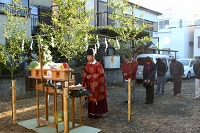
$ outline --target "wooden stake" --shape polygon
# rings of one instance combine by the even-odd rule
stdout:
[[[64,133],[69,133],[69,112],[68,114],[69,107],[68,98],[69,100],[68,92],[68,88],[63,88],[63,98],[64,102],[63,100],[64,112]]]
[[[16,125],[16,80],[12,80],[12,88],[11,86],[12,92],[12,117],[13,121],[12,119],[14,125],[15,123]]]
[[[75,80],[75,75],[72,75],[72,80]]]
[[[130,92],[132,92],[131,88],[132,90],[131,84],[131,80],[129,77],[128,82],[128,121],[132,120],[131,119],[131,114],[132,110],[131,112],[132,106],[131,107],[132,104],[132,93]]]
[[[80,100],[79,98],[80,102],[79,115],[79,116],[80,122],[79,120],[81,126],[82,124],[82,97],[80,97]]]

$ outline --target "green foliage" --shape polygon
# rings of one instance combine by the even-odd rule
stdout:
[[[146,36],[146,37],[150,37],[149,34],[149,32],[144,30],[140,32],[136,35],[135,39],[138,40]],[[147,39],[147,41],[148,41],[148,40]]]
[[[5,64],[6,62],[6,58],[5,60],[4,53],[5,49],[4,45],[0,44],[0,63],[1,63]]]
[[[83,53],[79,53],[73,60],[77,61],[76,62],[76,66],[73,67],[85,66],[85,65],[87,61],[86,56],[86,52],[81,52]]]
[[[11,75],[11,71],[9,70],[9,66],[6,64],[0,62],[0,75]],[[23,71],[22,70],[19,66],[17,67],[16,68],[13,72],[13,74],[18,74]]]
[[[3,8],[4,11],[7,16],[7,20],[6,23],[3,24],[4,32],[3,34],[6,40],[6,44],[1,46],[0,50],[1,49],[2,50],[0,54],[4,55],[1,57],[3,58],[0,62],[5,63],[7,64],[8,70],[9,70],[11,74],[11,78],[13,78],[13,74],[14,72],[22,62],[26,60],[25,54],[26,54],[25,50],[23,50],[27,47],[25,46],[27,41],[26,38],[27,38],[26,31],[26,27],[28,26],[27,22],[27,17],[25,16],[21,17],[18,11],[20,10],[21,11],[26,10],[22,5],[19,0],[14,0],[14,2],[12,5],[8,5],[7,4],[8,8]],[[12,13],[11,11],[12,9]]]
[[[42,33],[46,33],[46,37],[48,38],[52,38],[53,36],[55,46],[61,54],[61,55],[66,57],[69,61],[70,60],[77,57],[77,55],[86,51],[86,34],[91,30],[95,28],[89,24],[92,19],[92,10],[85,10],[87,3],[85,0],[64,0],[66,1],[60,0],[54,0],[54,7],[53,11],[52,20],[53,26],[47,25],[43,23],[39,25],[41,26]],[[88,35],[88,39],[89,41],[89,37]]]
[[[41,35],[37,35],[36,37],[38,42],[37,41],[38,45],[38,46],[40,50],[38,51],[40,51],[39,54],[42,54],[42,58],[43,56],[42,61],[42,65],[43,67],[46,63],[51,62],[52,62],[52,57],[51,52],[49,47],[49,43],[50,39],[46,38],[47,37],[43,38],[42,37]]]
[[[148,32],[145,32],[145,30],[149,25],[145,23],[138,23],[139,21],[142,17],[144,13],[145,12],[141,13],[141,14],[139,18],[134,15],[134,13],[135,9],[139,6],[135,5],[130,5],[129,1],[127,0],[108,0],[107,6],[112,8],[114,10],[113,11],[109,16],[110,19],[115,20],[113,24],[113,25],[108,26],[107,28],[114,31],[119,34],[118,39],[118,40],[120,44],[120,48],[118,52],[122,55],[124,56],[128,53],[133,54],[131,55],[135,54],[135,47],[132,45],[138,45],[135,40],[143,42],[148,42],[152,40],[152,38],[150,38]],[[114,43],[115,40],[110,39],[109,42],[115,46],[117,48],[119,48],[119,46],[115,41]]]
[[[69,92],[70,98],[76,98],[84,96],[89,96],[90,95],[90,91],[85,89],[82,89],[78,90],[73,90]]]
[[[39,65],[40,64],[36,61],[34,61],[30,62],[30,64],[25,68],[28,70],[33,69]]]
[[[137,55],[140,54],[147,53],[145,54],[151,53],[150,49],[148,48],[153,44],[152,41],[146,42],[142,42],[140,39],[137,43],[136,47],[134,49],[133,53],[136,53]]]

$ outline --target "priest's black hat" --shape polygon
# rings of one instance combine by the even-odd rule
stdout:
[[[95,55],[94,50],[95,49],[90,48],[88,49],[86,54],[89,55],[93,55],[91,56]]]

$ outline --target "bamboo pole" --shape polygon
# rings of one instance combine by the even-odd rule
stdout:
[[[16,80],[12,80],[12,88],[11,86],[12,92],[12,120],[13,124],[16,124]]]
[[[63,100],[64,110],[64,133],[69,133],[69,112],[68,114],[69,107],[68,100],[69,96],[68,95],[68,86],[67,88],[63,88],[63,98],[64,102]]]
[[[128,82],[128,121],[132,120],[131,119],[132,105],[131,107],[132,103],[132,92],[131,94],[132,90],[131,84],[131,80],[129,77]]]
[[[74,106],[73,107],[75,111],[76,109],[76,98],[74,98]],[[74,86],[75,84],[75,75],[72,75],[72,79],[74,82]]]
[[[79,120],[80,118],[79,122],[81,122],[78,124],[82,125],[82,97],[80,97],[79,101],[80,99],[80,103],[79,114]]]
[[[36,97],[37,111],[37,120],[38,120],[40,116],[39,105],[39,90],[36,89]],[[38,79],[36,79],[36,85],[38,85]],[[40,123],[38,121],[38,127],[40,127]]]

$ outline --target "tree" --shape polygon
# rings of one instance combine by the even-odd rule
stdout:
[[[14,72],[21,63],[26,60],[25,53],[26,55],[26,51],[24,49],[27,47],[25,46],[27,41],[26,28],[28,25],[27,21],[28,15],[29,14],[24,14],[23,15],[24,11],[28,11],[28,9],[24,8],[21,3],[20,0],[13,0],[14,3],[11,5],[7,4],[5,8],[3,10],[5,13],[7,17],[7,19],[6,23],[3,24],[4,30],[3,36],[4,35],[6,42],[6,44],[5,45],[1,45],[0,49],[2,56],[3,59],[1,60],[0,61],[3,63],[7,64],[8,68],[11,73],[11,79],[13,79],[13,74]]]
[[[54,46],[61,54],[63,56],[70,60],[81,54],[86,51],[88,41],[92,36],[88,34],[90,30],[91,30],[95,27],[90,25],[90,21],[94,18],[92,18],[93,14],[92,10],[84,10],[87,5],[87,1],[85,0],[54,0],[52,20],[53,27],[52,25],[43,24],[45,23],[40,24],[40,27],[42,35],[45,34],[45,37],[49,39],[49,40],[53,40],[53,42],[46,44],[53,44]]]
[[[154,43],[150,40],[146,39],[146,42],[143,41],[145,40],[139,40],[142,38],[146,37],[150,37],[149,34],[149,32],[144,30],[144,31],[139,32],[136,36],[135,39],[137,40],[137,44],[135,45],[133,45],[133,53],[137,54],[135,55],[146,53],[150,53],[150,49],[148,48]]]
[[[135,54],[134,49],[137,49],[137,45],[139,45],[142,43],[148,42],[152,40],[153,39],[148,36],[144,36],[140,38],[137,35],[143,32],[149,25],[145,23],[139,23],[139,21],[142,17],[144,13],[141,13],[140,17],[139,18],[134,15],[134,12],[135,10],[138,6],[129,3],[129,0],[108,0],[107,5],[109,7],[113,10],[111,14],[109,16],[110,19],[114,20],[113,24],[108,26],[107,28],[114,31],[119,34],[117,38],[118,40],[109,39],[109,41],[117,48],[121,48],[118,50],[122,56],[126,55],[127,53],[132,55]],[[120,47],[118,43],[117,43],[119,40],[120,44]],[[134,47],[133,48],[133,43],[136,46]]]

